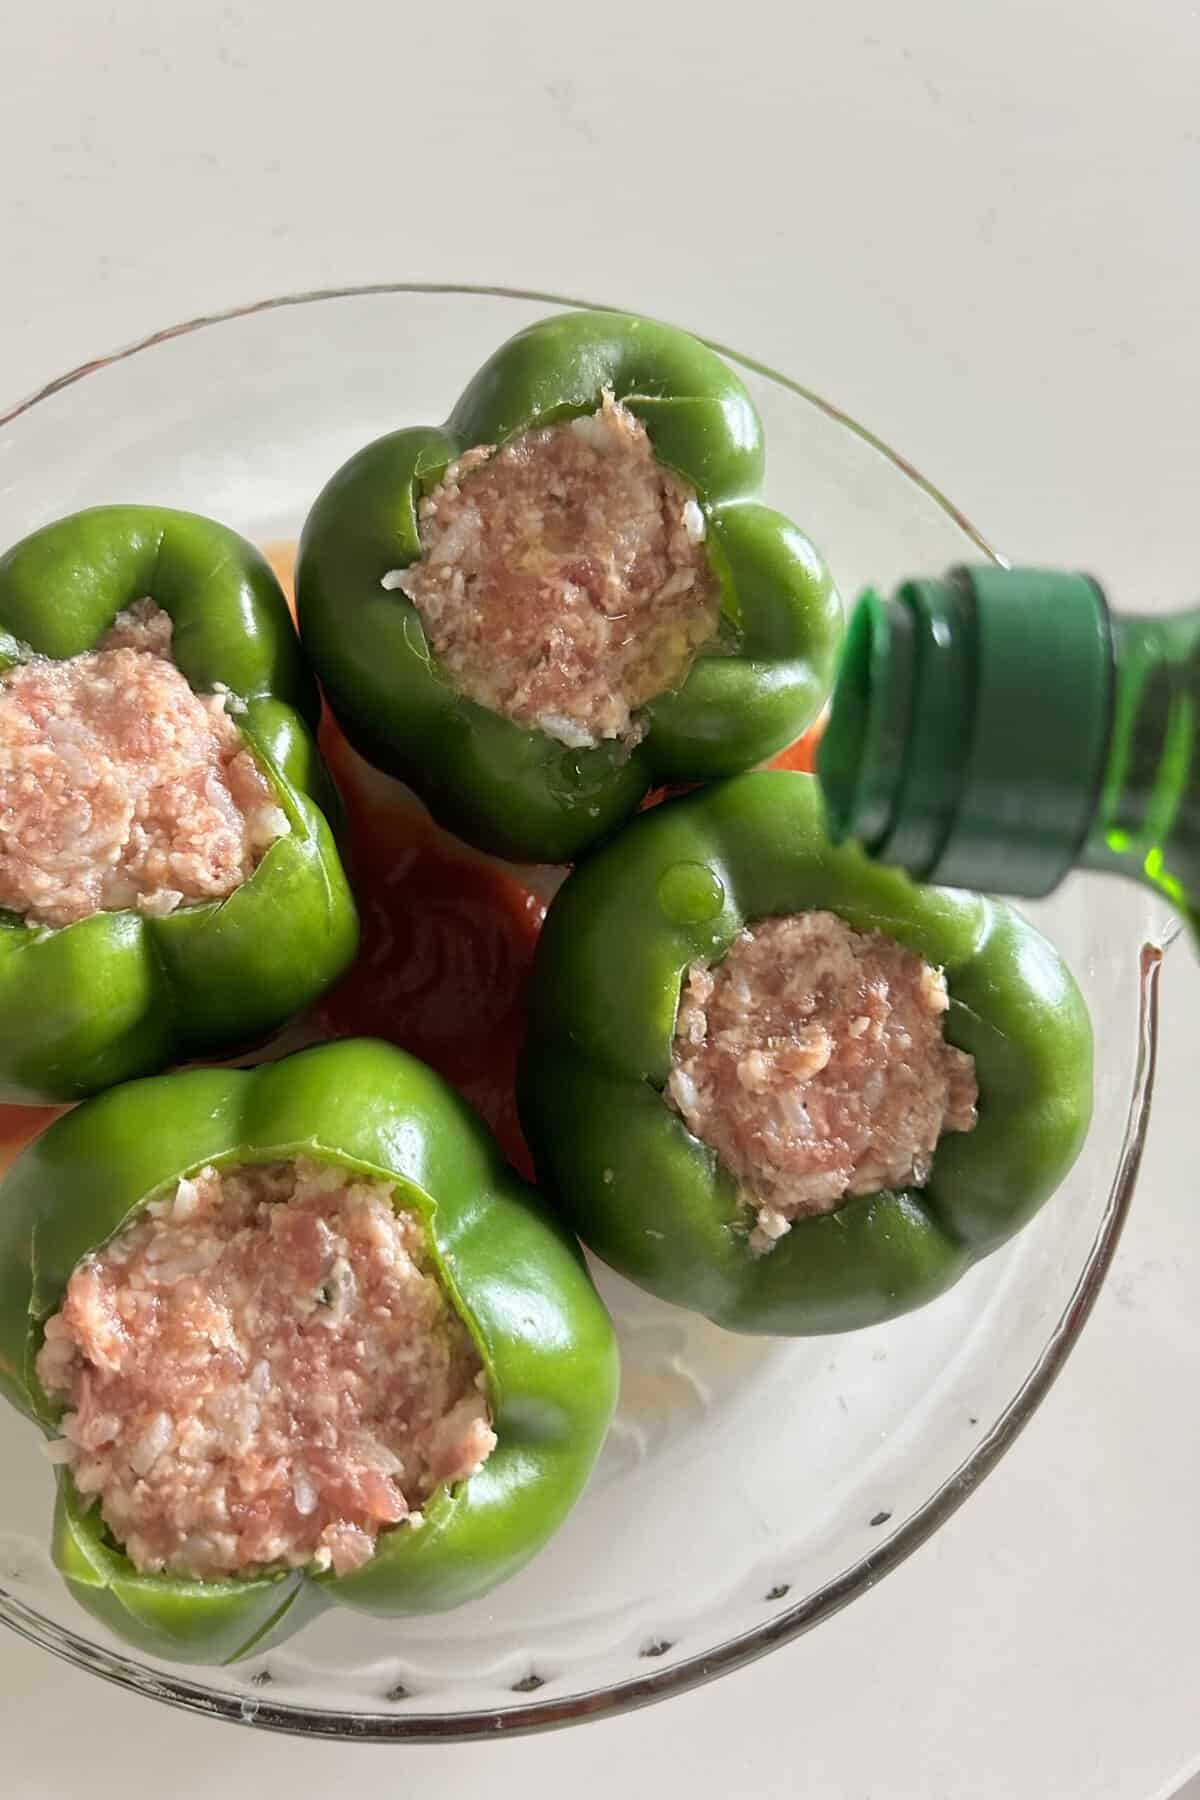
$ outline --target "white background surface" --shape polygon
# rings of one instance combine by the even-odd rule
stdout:
[[[1200,333],[1200,8],[1183,0],[1060,0],[1058,5],[923,0],[687,8],[643,0],[406,7],[395,0],[344,0],[306,15],[295,0],[244,0],[236,7],[161,0],[8,0],[0,13],[0,402],[14,398],[70,364],[181,317],[284,290],[384,279],[458,279],[556,288],[661,314],[738,344],[825,392],[906,452],[1011,556],[1093,567],[1117,598],[1166,605],[1197,599]],[[1171,1792],[1200,1755],[1196,1494],[1200,1489],[1199,1183],[1191,1140],[1200,1052],[1200,977],[1183,952],[1169,966],[1158,1112],[1132,1220],[1108,1289],[1063,1378],[1014,1451],[952,1523],[883,1586],[805,1640],[719,1685],[636,1716],[539,1739],[457,1748],[350,1749],[272,1739],[154,1709],[0,1638],[1,1791],[8,1797],[170,1791],[174,1796],[345,1793],[368,1782],[473,1795],[813,1795],[839,1800],[1144,1800]]]

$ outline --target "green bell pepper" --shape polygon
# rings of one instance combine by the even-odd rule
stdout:
[[[709,781],[752,767],[794,740],[816,715],[828,691],[841,625],[841,607],[823,560],[794,524],[754,499],[765,467],[761,426],[749,394],[728,365],[707,346],[668,326],[617,313],[589,312],[553,316],[526,329],[501,348],[469,384],[445,425],[400,429],[369,444],[334,474],[308,516],[300,546],[296,583],[301,634],[343,731],[366,758],[411,784],[445,825],[478,847],[518,861],[569,861],[621,823],[656,784]],[[440,676],[412,601],[381,586],[383,576],[421,556],[416,505],[464,450],[594,410],[607,387],[643,422],[657,457],[692,485],[707,516],[709,560],[720,582],[727,643],[697,659],[681,687],[647,706],[647,734],[632,752],[615,741],[576,751],[463,698]]]
[[[734,1330],[786,1334],[840,1332],[889,1318],[928,1301],[1019,1228],[1062,1182],[1083,1141],[1092,1111],[1092,1037],[1080,991],[1052,946],[1011,908],[971,893],[924,887],[827,840],[816,778],[798,773],[753,773],[650,811],[570,877],[551,906],[535,964],[531,1027],[520,1076],[519,1111],[541,1184],[592,1250],[641,1286]],[[980,1097],[976,1130],[941,1138],[926,1188],[850,1198],[836,1212],[799,1220],[766,1256],[752,1253],[734,1179],[664,1100],[682,979],[692,961],[717,962],[749,920],[819,907],[836,912],[855,930],[879,929],[946,971],[950,1000],[945,1037],[975,1058]]]
[[[239,708],[235,720],[272,784],[291,830],[271,846],[252,875],[230,898],[151,918],[134,911],[100,912],[57,931],[31,926],[14,913],[0,913],[0,1101],[69,1101],[169,1063],[228,1050],[272,1032],[328,986],[351,960],[357,944],[357,915],[324,811],[335,817],[336,799],[313,739],[320,698],[302,659],[283,594],[262,556],[233,531],[199,516],[155,507],[117,506],[86,510],[38,530],[0,557],[0,672],[31,654],[62,660],[93,649],[121,609],[142,596],[154,599],[172,618],[174,661],[196,692],[226,686]]]
[[[18,1160],[0,1190],[0,1387],[18,1407],[51,1431],[59,1414],[38,1385],[34,1366],[45,1319],[58,1308],[75,1264],[113,1236],[138,1209],[199,1168],[288,1159],[301,1154],[394,1182],[399,1200],[420,1214],[443,1286],[472,1334],[486,1373],[497,1447],[470,1480],[438,1489],[424,1507],[420,1532],[402,1525],[381,1534],[373,1559],[348,1576],[297,1571],[212,1582],[138,1573],[92,1511],[82,1510],[69,1473],[60,1468],[53,1557],[77,1600],[123,1638],[154,1654],[182,1661],[227,1662],[289,1634],[315,1610],[332,1603],[391,1618],[449,1608],[484,1594],[519,1569],[559,1527],[587,1481],[615,1405],[619,1367],[613,1330],[574,1240],[548,1216],[535,1193],[507,1166],[483,1124],[431,1069],[391,1046],[369,1040],[340,1040],[249,1071],[190,1071],[127,1084],[87,1102],[50,1127]]]

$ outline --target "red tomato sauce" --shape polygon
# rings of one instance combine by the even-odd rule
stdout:
[[[349,829],[344,852],[359,908],[363,936],[357,958],[341,981],[317,1003],[314,1019],[325,1036],[371,1035],[388,1039],[430,1064],[455,1086],[491,1127],[508,1158],[527,1175],[533,1172],[516,1117],[515,1081],[533,953],[546,909],[545,901],[508,871],[458,845],[436,827],[407,791],[362,763],[328,716],[321,729],[322,748],[345,802]]]
[[[441,831],[407,789],[376,771],[357,756],[327,712],[321,727],[321,746],[346,805],[347,833],[342,848],[361,914],[362,940],[357,958],[340,982],[320,1000],[299,1029],[307,1038],[371,1035],[392,1041],[437,1069],[487,1121],[511,1162],[527,1175],[533,1173],[516,1114],[515,1079],[534,951],[546,910],[546,899],[513,870],[480,856]],[[0,1173],[65,1107],[0,1106]],[[771,767],[812,769],[819,726],[773,760]],[[295,557],[294,544],[269,545],[265,553],[291,600]],[[254,1060],[273,1053],[268,1045]],[[648,803],[667,797],[662,789]]]
[[[0,1107],[0,1177],[5,1172],[23,1148],[69,1108],[61,1106],[9,1105]]]
[[[822,718],[790,746],[773,758],[768,766],[773,769],[814,772],[816,767],[816,753],[824,727]]]
[[[351,748],[327,711],[321,726],[321,748],[344,801],[348,834],[342,848],[360,911],[362,939],[358,956],[341,981],[315,1005],[313,1023],[324,1036],[371,1035],[396,1043],[440,1072],[486,1120],[508,1158],[526,1175],[533,1170],[516,1117],[515,1078],[534,950],[545,912],[545,902],[515,875],[444,834],[406,788],[368,766]],[[294,586],[295,546],[282,543],[265,551],[291,602]]]

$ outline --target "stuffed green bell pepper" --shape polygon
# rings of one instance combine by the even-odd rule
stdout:
[[[291,1633],[316,1610],[334,1604],[389,1618],[446,1609],[485,1593],[518,1570],[560,1526],[587,1481],[615,1405],[618,1370],[614,1333],[575,1243],[502,1159],[484,1126],[436,1074],[407,1054],[372,1040],[341,1040],[250,1071],[189,1071],[120,1086],[70,1112],[22,1155],[0,1190],[0,1387],[47,1432],[59,1483],[52,1556],[77,1600],[123,1638],[167,1659],[226,1663]]]
[[[706,345],[667,325],[611,312],[551,316],[513,337],[473,378],[444,425],[398,429],[363,448],[334,475],[312,508],[300,544],[296,584],[301,635],[343,731],[368,759],[414,786],[443,824],[480,848],[519,861],[570,861],[622,822],[656,784],[706,782],[755,766],[798,737],[824,703],[841,628],[841,608],[826,566],[798,527],[756,499],[764,471],[763,431],[748,392],[726,362]]]
[[[923,887],[827,839],[815,777],[760,771],[650,810],[570,877],[552,904],[536,957],[530,1034],[521,1071],[519,1108],[540,1184],[595,1253],[643,1287],[737,1331],[788,1334],[838,1332],[887,1319],[930,1300],[1028,1221],[1069,1171],[1090,1123],[1093,1037],[1081,994],[1052,946],[1013,910],[972,893]]]
[[[269,1034],[323,990],[351,960],[357,943],[357,915],[326,816],[337,804],[312,736],[320,707],[277,582],[259,552],[229,529],[196,515],[145,505],[86,510],[36,531],[0,558],[0,842],[0,1101],[68,1101],[177,1061],[221,1052]]]

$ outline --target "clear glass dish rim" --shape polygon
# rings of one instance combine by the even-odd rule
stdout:
[[[357,1742],[423,1742],[495,1739],[620,1714],[704,1684],[783,1645],[830,1617],[897,1567],[952,1515],[997,1463],[1036,1411],[1077,1341],[1110,1267],[1130,1206],[1149,1122],[1158,1043],[1158,987],[1162,956],[1180,930],[1172,921],[1160,939],[1142,944],[1139,960],[1138,1057],[1121,1152],[1102,1218],[1075,1287],[1031,1370],[986,1435],[920,1507],[871,1551],[827,1583],[750,1631],[656,1671],[593,1690],[524,1704],[439,1714],[412,1711],[348,1713],[213,1692],[181,1675],[157,1673],[42,1618],[0,1586],[5,1609],[0,1621],[28,1641],[127,1690],[203,1715],[290,1734]],[[271,297],[188,319],[68,370],[0,412],[2,428],[89,376],[185,335],[271,311],[337,300],[408,294],[473,296],[600,311],[609,304],[532,289],[466,283],[402,281],[317,289]],[[796,395],[872,447],[944,512],[989,561],[1006,561],[972,522],[930,479],[880,437],[820,394],[746,354],[706,337],[712,348]]]

